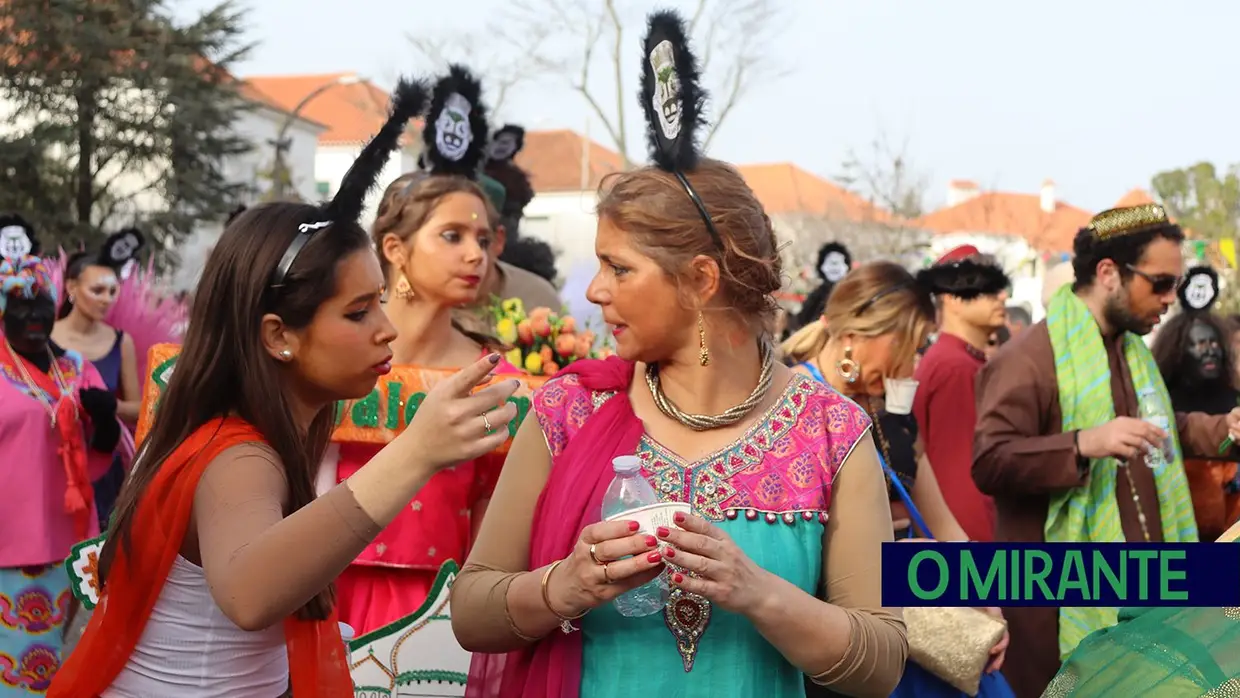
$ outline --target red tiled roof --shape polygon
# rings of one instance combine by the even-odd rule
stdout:
[[[1156,203],[1147,190],[1140,188],[1134,188],[1128,192],[1115,203],[1113,208],[1120,208],[1147,204]]]
[[[620,154],[593,141],[570,129],[542,131],[526,131],[523,148],[515,158],[515,164],[528,173],[533,188],[537,193],[592,191],[597,189],[605,175],[624,170],[624,161]]]
[[[842,219],[886,222],[894,219],[890,213],[872,204],[865,199],[803,169],[792,163],[776,163],[738,166],[739,170],[769,215],[785,213],[802,213],[832,217]]]
[[[356,83],[335,85],[316,96],[300,111],[303,116],[328,128],[319,138],[319,144],[352,144],[366,142],[380,129],[386,119],[389,106],[389,94],[365,80]],[[308,95],[322,86],[347,77],[349,73],[336,74],[248,77],[246,83],[250,89],[264,97],[265,101],[285,111],[291,111]]]
[[[1056,200],[1053,212],[1048,213],[1042,209],[1040,195],[1000,192],[985,192],[959,204],[935,211],[909,223],[939,234],[969,232],[1008,235],[1024,238],[1033,247],[1041,251],[1054,252],[1071,251],[1074,238],[1079,229],[1088,224],[1093,215],[1088,211]]]

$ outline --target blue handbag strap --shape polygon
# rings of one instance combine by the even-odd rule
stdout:
[[[888,479],[903,501],[915,526],[922,531],[925,537],[933,539],[933,535],[912,500],[911,496],[897,475],[885,460],[882,453],[878,453],[878,458]],[[800,364],[818,381],[825,384],[826,380],[814,362],[807,361]]]
[[[903,501],[916,528],[920,529],[927,538],[933,539],[934,535],[926,524],[905,486],[896,473],[886,461],[880,452],[878,458],[890,482]]]

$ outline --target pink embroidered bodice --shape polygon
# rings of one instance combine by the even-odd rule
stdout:
[[[795,518],[825,520],[829,508],[832,477],[869,426],[870,419],[859,407],[833,390],[796,373],[781,398],[738,441],[690,464],[647,435],[643,437],[639,451],[647,478],[666,500],[689,502],[696,513],[715,521],[742,515],[751,520],[761,516],[772,522],[778,517],[791,524]],[[553,457],[559,454],[596,409],[617,393],[593,393],[579,384],[577,376],[570,374],[552,379],[535,393],[532,404]]]

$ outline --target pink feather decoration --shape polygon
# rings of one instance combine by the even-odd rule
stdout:
[[[117,301],[110,310],[105,320],[109,325],[130,335],[135,345],[140,388],[144,384],[147,374],[147,354],[156,343],[180,343],[188,316],[188,304],[160,291],[152,260],[144,267],[135,267],[132,273],[121,281]],[[61,248],[57,258],[48,260],[49,270],[54,284],[63,297],[65,265],[69,255]]]

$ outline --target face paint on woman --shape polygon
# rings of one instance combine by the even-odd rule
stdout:
[[[9,297],[3,319],[4,335],[14,350],[24,355],[41,354],[46,351],[51,332],[55,321],[55,302],[46,294],[40,294],[32,299]]]

